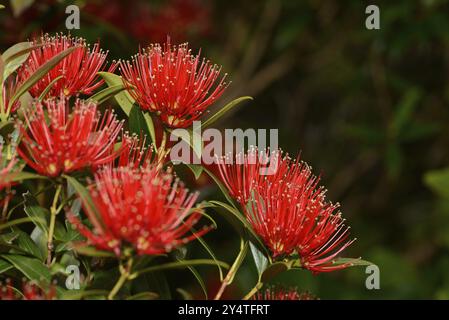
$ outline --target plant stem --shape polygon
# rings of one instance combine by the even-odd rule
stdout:
[[[113,300],[115,296],[130,277],[132,264],[133,262],[132,258],[130,258],[127,263],[127,265],[124,269],[121,265],[120,267],[120,271],[121,275],[120,277],[110,292],[108,296],[108,300]]]
[[[236,259],[222,282],[220,287],[215,297],[214,296],[214,300],[219,300],[221,297],[224,291],[229,284],[231,284],[242,262],[246,255],[248,247],[248,242],[244,242],[242,238],[241,241],[240,251]]]
[[[59,184],[56,189],[55,195],[54,196],[52,205],[50,209],[50,222],[48,234],[47,245],[47,263],[48,267],[51,264],[53,247],[53,239],[55,227],[56,220],[56,216],[59,211],[57,207],[57,205],[58,199],[62,189],[62,185]]]
[[[263,283],[259,281],[251,290],[251,291],[246,294],[243,298],[242,300],[248,300],[256,293],[258,292],[263,285]]]

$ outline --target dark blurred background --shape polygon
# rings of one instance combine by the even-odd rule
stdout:
[[[89,1],[13,0],[1,1],[7,8],[0,11],[0,52],[13,44],[44,32],[65,32],[66,5],[75,4],[81,8],[81,29],[70,31],[93,42],[101,38],[101,47],[110,50],[111,59],[128,58],[142,46],[165,40],[168,34],[174,43],[188,41],[195,51],[201,48],[202,54],[223,67],[233,81],[222,100],[227,101],[240,95],[252,95],[255,100],[235,110],[217,125],[222,128],[279,128],[280,146],[294,156],[301,151],[302,158],[313,166],[317,174],[322,173],[330,200],[341,203],[343,212],[357,240],[345,254],[364,257],[380,267],[380,290],[366,290],[365,285],[365,268],[359,268],[316,276],[304,271],[291,272],[274,279],[273,283],[287,283],[312,292],[323,299],[357,299],[426,298],[449,299],[449,174],[449,113],[449,0],[350,1],[318,0],[208,1],[204,0],[132,1],[107,0]],[[205,237],[220,259],[231,262],[238,251],[238,241],[225,221],[219,220],[219,230]],[[249,259],[228,292],[227,297],[238,297],[254,283],[256,272]],[[365,7],[376,3],[380,8],[381,30],[365,29]],[[211,291],[217,287],[215,270],[202,269]],[[196,183],[196,188],[219,195],[208,181],[203,178]],[[188,274],[182,277],[189,288],[200,295],[198,287]],[[194,246],[192,255],[203,256],[207,253]],[[180,277],[179,272],[168,276]]]

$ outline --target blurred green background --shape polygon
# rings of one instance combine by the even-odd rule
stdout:
[[[135,0],[51,1],[11,0],[1,1],[7,8],[0,11],[0,52],[13,44],[44,32],[65,32],[66,5],[75,4],[81,8],[81,29],[70,31],[93,42],[101,38],[101,47],[110,50],[111,59],[128,58],[148,43],[164,41],[169,34],[174,42],[188,41],[195,50],[202,49],[202,53],[229,73],[232,82],[221,102],[227,101],[240,95],[252,95],[255,100],[235,110],[218,124],[222,128],[279,128],[281,148],[296,156],[301,150],[302,158],[314,167],[315,173],[322,173],[330,200],[341,203],[343,213],[352,227],[352,236],[359,238],[344,255],[365,258],[380,267],[380,290],[366,290],[365,285],[366,274],[363,267],[315,276],[306,271],[286,273],[272,282],[287,283],[311,292],[323,299],[449,299],[449,168],[449,133],[449,0],[350,1],[319,0],[207,1],[195,0],[143,1]],[[226,222],[219,219],[219,230],[205,237],[220,259],[231,262],[238,251],[238,237]],[[225,297],[239,297],[254,284],[256,271],[249,258]],[[381,30],[365,29],[365,9],[368,4],[376,4],[380,7]],[[169,275],[177,284],[181,281],[200,296],[200,291],[189,273],[177,272]],[[220,197],[208,180],[200,179],[195,186],[210,197]],[[202,269],[211,291],[218,287],[216,270]],[[199,246],[192,245],[189,255],[206,256]]]

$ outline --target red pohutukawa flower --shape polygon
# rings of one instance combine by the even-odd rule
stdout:
[[[18,73],[22,82],[28,78],[41,66],[53,57],[67,49],[73,47],[78,47],[53,68],[29,90],[30,94],[34,97],[39,97],[44,90],[54,81],[48,94],[51,97],[57,97],[62,93],[67,96],[72,96],[78,94],[90,94],[104,83],[96,73],[106,70],[106,64],[107,52],[103,52],[100,48],[98,43],[94,44],[91,49],[84,39],[59,34],[52,37],[48,35],[44,35],[39,38],[32,41],[33,45],[40,45],[36,49],[31,52],[28,59],[20,69]],[[106,71],[113,72],[117,66],[113,62]]]
[[[8,278],[5,284],[0,283],[0,300],[52,300],[56,298],[56,291],[54,286],[49,286],[48,290],[43,290],[36,285],[36,283],[23,281],[21,294],[18,293],[18,290],[13,287],[11,282]]]
[[[277,170],[271,175],[262,175],[253,168],[258,165],[244,163],[232,165],[223,163],[220,164],[223,179],[233,195],[241,196],[244,213],[254,229],[270,250],[274,258],[281,256],[287,256],[297,253],[301,262],[301,266],[314,272],[326,272],[348,267],[351,263],[333,264],[334,258],[355,240],[348,240],[349,234],[349,227],[345,226],[341,213],[336,209],[340,206],[326,201],[324,187],[318,187],[319,179],[312,174],[311,169],[306,163],[285,156],[275,158]]]
[[[96,167],[110,162],[120,154],[121,150],[114,150],[114,146],[123,124],[117,120],[115,114],[109,109],[102,118],[97,110],[97,104],[89,101],[76,100],[73,110],[70,112],[68,99],[62,98],[47,100],[43,103],[38,102],[24,113],[26,126],[19,121],[19,127],[23,137],[17,151],[28,165],[42,175],[53,177],[83,168],[92,166]]]
[[[167,126],[177,128],[184,128],[190,126],[194,120],[198,119],[215,100],[220,97],[227,86],[225,82],[226,74],[220,79],[221,68],[201,58],[199,54],[194,56],[186,43],[178,46],[172,46],[169,41],[162,46],[155,44],[133,57],[132,61],[120,62],[120,69],[130,93],[142,109],[157,113]]]
[[[252,298],[254,300],[318,300],[318,298],[307,292],[299,292],[294,288],[287,289],[281,288],[276,288],[268,288],[264,291],[260,291],[255,294]]]
[[[142,167],[138,169],[131,167],[120,167],[116,169],[105,168],[95,175],[95,183],[91,184],[89,188],[95,208],[85,203],[84,207],[88,217],[94,229],[90,230],[80,222],[78,218],[69,213],[68,218],[87,239],[88,243],[100,249],[112,251],[118,256],[122,253],[124,248],[133,248],[139,254],[162,254],[205,234],[211,227],[206,227],[197,232],[188,234],[201,217],[202,208],[197,207],[193,209],[198,193],[190,193],[172,174],[160,171],[155,167]]]

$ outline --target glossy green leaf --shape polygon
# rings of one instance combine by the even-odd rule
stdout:
[[[42,230],[47,234],[48,232],[48,221],[50,214],[47,208],[40,207],[37,201],[33,195],[32,196],[30,192],[26,192],[28,193],[23,194],[24,200],[25,201],[24,206],[24,210],[28,217],[32,218],[36,226]]]
[[[28,234],[22,231],[18,230],[15,231],[19,234],[19,236],[17,240],[17,245],[33,256],[43,262],[46,257],[46,253],[42,252],[35,242],[34,242]]]
[[[42,92],[38,98],[39,101],[41,101],[45,98],[57,81],[58,81],[64,77],[61,75],[52,80]]]
[[[5,260],[1,259],[0,260],[0,274],[1,274],[13,268],[13,265]]]
[[[249,96],[244,96],[236,99],[230,102],[213,115],[205,121],[202,125],[203,128],[206,128],[214,123],[218,120],[227,112],[236,106],[240,103],[246,100],[253,100],[253,98]]]
[[[47,179],[46,177],[33,173],[26,172],[22,171],[23,172],[15,172],[4,174],[0,179],[1,182],[4,183],[19,182],[24,180],[41,179]]]
[[[134,105],[135,101],[128,92],[129,91],[121,91],[121,92],[115,95],[115,98],[118,103],[127,116],[128,115],[129,115],[133,105]],[[99,75],[104,79],[106,83],[109,87],[113,87],[119,85],[123,85],[123,82],[122,77],[112,73],[106,72],[99,72],[98,75]]]
[[[106,88],[91,96],[89,99],[99,104],[101,104],[106,101],[110,98],[125,90],[123,84],[119,84],[121,85],[116,85]]]
[[[2,55],[2,57],[4,64],[4,69],[2,73],[3,77],[3,80],[5,80],[21,66],[27,59],[31,51],[39,46],[33,46],[31,42],[20,42],[7,49]]]
[[[196,180],[198,180],[201,175],[202,175],[203,171],[203,167],[202,165],[190,164],[186,164],[187,167],[191,170],[194,175]]]
[[[255,265],[258,272],[259,277],[261,277],[263,273],[269,265],[269,261],[265,255],[254,245],[250,242],[250,248]]]
[[[261,282],[265,283],[267,282],[276,276],[291,269],[294,261],[290,261],[288,262],[275,262],[268,266],[263,272],[260,277]]]
[[[105,258],[109,258],[114,257],[116,256],[112,253],[107,251],[100,251],[93,247],[75,245],[71,247],[78,253],[82,255],[94,257]]]
[[[41,283],[45,285],[49,285],[51,280],[51,275],[49,270],[42,262],[35,258],[32,258],[19,255],[5,254],[0,257],[9,262],[17,269],[25,275],[28,279],[36,281],[37,283]]]
[[[349,263],[351,267],[352,266],[366,266],[373,265],[373,263],[369,261],[365,260],[363,260],[360,258],[346,258],[340,257],[342,258],[338,258],[332,261],[332,265],[340,265]]]
[[[140,136],[144,135],[148,137],[151,137],[148,127],[147,128],[147,123],[142,111],[138,105],[134,104],[130,111],[129,116],[129,128],[130,132],[135,134],[140,137]]]

